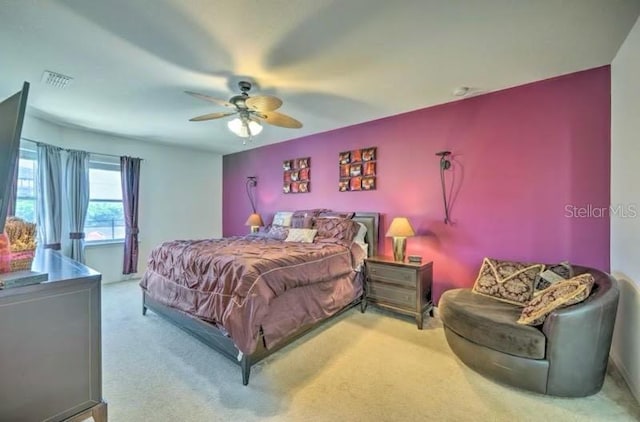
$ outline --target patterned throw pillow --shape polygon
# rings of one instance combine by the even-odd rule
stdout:
[[[317,229],[309,229],[291,228],[285,241],[286,242],[293,242],[312,243],[317,233]]]
[[[551,266],[537,276],[534,285],[534,297],[542,293],[547,288],[551,286],[551,285],[560,281],[567,280],[574,276],[574,272],[572,267],[567,260],[556,265]]]
[[[494,298],[498,300],[520,306],[524,306],[533,298],[534,286],[534,282],[539,273],[543,271],[545,267],[543,264],[529,264],[516,262],[495,260],[489,258],[485,258],[473,288],[473,292]]]
[[[275,225],[272,225],[267,233],[267,237],[274,239],[281,240],[283,240],[287,238],[289,230],[287,227]]]
[[[350,219],[354,217],[355,213],[353,212],[347,212],[327,211],[323,211],[318,214],[318,217],[329,217],[346,218]]]
[[[287,227],[291,226],[291,222],[293,214],[293,212],[277,211],[279,212],[276,212],[273,218],[272,225],[282,226]]]
[[[582,302],[589,296],[595,280],[591,274],[585,273],[574,277],[570,279],[557,282],[552,285],[530,301],[524,309],[517,323],[525,325],[540,325],[553,310],[565,307]]]
[[[315,226],[318,231],[318,242],[326,241],[327,239],[343,241],[347,242],[351,242],[357,234],[360,227],[357,222],[350,219],[329,217],[320,217],[315,219]]]
[[[329,210],[323,209],[311,209],[309,210],[298,210],[293,213],[291,220],[291,227],[296,228],[311,228],[313,225],[313,219],[321,213]]]

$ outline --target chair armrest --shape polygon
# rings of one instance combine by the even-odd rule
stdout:
[[[546,319],[542,329],[547,339],[546,358],[550,363],[547,390],[547,394],[564,395],[575,395],[576,385],[582,386],[584,395],[593,394],[601,388],[607,366],[617,308],[619,293],[615,279],[603,273],[595,275],[598,287],[587,300],[581,303],[554,311]]]

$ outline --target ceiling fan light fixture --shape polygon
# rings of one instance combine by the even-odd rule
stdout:
[[[233,110],[222,112],[214,112],[194,117],[188,120],[195,122],[200,122],[224,118],[228,116],[236,115],[237,117],[227,123],[228,129],[237,136],[245,139],[244,143],[262,132],[264,123],[275,126],[286,128],[302,128],[302,123],[288,115],[275,111],[282,106],[282,100],[276,97],[267,95],[249,96],[248,92],[251,88],[251,83],[246,81],[239,81],[239,87],[242,93],[232,97],[227,101],[215,98],[192,91],[185,91],[185,93],[200,99],[220,105]]]
[[[257,135],[262,131],[263,127],[259,123],[247,118],[243,118],[237,117],[227,123],[229,130],[238,136],[244,138],[246,138]]]

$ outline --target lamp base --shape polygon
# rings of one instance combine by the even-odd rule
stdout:
[[[406,237],[393,237],[393,252],[394,260],[398,262],[404,262],[406,251]]]
[[[251,233],[258,233],[259,231],[259,226],[251,226]]]

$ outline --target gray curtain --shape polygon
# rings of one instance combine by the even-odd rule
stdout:
[[[57,250],[61,249],[61,228],[62,224],[61,201],[62,168],[61,159],[61,148],[43,144],[37,144],[37,156],[38,167],[36,184],[37,188],[37,219],[39,243],[45,248],[49,248]]]
[[[125,233],[123,274],[129,274],[137,272],[138,256],[138,232],[139,234],[138,221],[139,185],[140,177],[140,167],[141,159],[123,156],[121,159],[121,179],[123,198],[123,205],[126,229]]]
[[[69,151],[66,166],[66,177],[67,199],[69,214],[69,235],[71,248],[70,253],[71,258],[81,263],[85,263],[84,246],[84,239],[85,237],[84,228],[89,201],[89,153],[84,151]]]
[[[11,184],[10,183],[8,204],[7,216],[14,216],[16,211],[17,191],[18,176],[19,164],[19,159],[17,159],[13,170]]]

